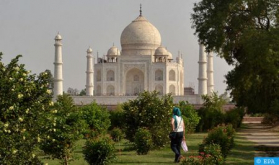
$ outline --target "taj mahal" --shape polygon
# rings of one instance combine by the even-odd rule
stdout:
[[[87,51],[85,66],[86,82],[86,96],[72,96],[76,105],[88,104],[94,101],[100,104],[107,105],[115,105],[136,98],[139,93],[143,91],[157,91],[159,95],[163,95],[171,93],[174,99],[174,102],[187,101],[192,104],[202,104],[201,95],[212,93],[214,91],[213,68],[213,57],[212,53],[206,53],[203,44],[199,44],[199,59],[197,67],[199,67],[198,83],[198,94],[184,95],[184,62],[180,53],[174,60],[172,53],[165,48],[161,43],[161,35],[157,28],[148,21],[142,14],[141,8],[140,13],[138,17],[129,24],[122,32],[120,37],[121,49],[119,49],[114,45],[108,49],[106,56],[100,57],[93,55],[93,50],[89,47]],[[54,99],[59,95],[63,94],[63,77],[62,42],[62,36],[58,33],[55,38],[54,82],[53,95],[54,93]]]

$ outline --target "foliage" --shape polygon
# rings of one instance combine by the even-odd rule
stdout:
[[[279,43],[279,0],[256,0],[252,1],[248,0],[230,1],[203,0],[195,4],[192,15],[193,27],[196,31],[195,32],[198,36],[200,42],[205,45],[208,51],[215,51],[226,60],[228,64],[233,65],[234,69],[229,72],[226,76],[226,81],[234,102],[239,106],[247,107],[248,112],[257,113],[270,113],[279,116],[279,110],[275,111],[272,107],[279,99],[279,79],[278,75],[279,61],[279,51],[278,47]]]
[[[152,141],[155,142],[154,145],[155,148],[162,147],[169,142],[168,135],[171,129],[170,124],[171,112],[173,105],[172,97],[170,95],[166,95],[159,98],[157,91],[151,92],[146,91],[140,94],[139,94],[138,98],[134,100],[130,100],[130,101],[123,104],[123,108],[125,116],[126,129],[125,134],[128,139],[133,142],[134,140],[136,131],[140,128],[146,127],[152,134]]]
[[[136,133],[135,136],[135,144],[136,150],[138,155],[146,155],[148,153],[152,146],[152,138],[151,134],[148,129],[144,128],[139,128]]]
[[[233,128],[235,129],[240,127],[242,122],[242,120],[244,116],[244,108],[240,107],[236,107],[238,108],[235,108],[227,112],[226,111],[225,118],[225,124],[232,124]]]
[[[122,104],[118,104],[115,110],[113,110],[109,111],[110,117],[111,125],[110,129],[114,129],[112,128],[117,127],[123,129],[125,128],[125,116],[124,112],[122,108]]]
[[[87,140],[84,148],[83,149],[84,159],[91,165],[103,165],[107,164],[111,162],[115,159],[115,149],[113,141],[108,137],[104,137],[100,136],[99,138],[89,139]]]
[[[85,96],[86,94],[86,89],[82,89],[79,94],[79,96]]]
[[[62,164],[68,164],[73,158],[73,151],[75,147],[75,142],[82,138],[82,133],[87,127],[86,121],[82,120],[81,115],[77,108],[73,103],[73,100],[68,94],[58,95],[57,101],[54,105],[55,109],[51,111],[53,113],[48,114],[47,118],[45,122],[46,125],[43,129],[48,135],[46,139],[41,143],[41,148],[45,153],[50,155],[52,158],[56,158],[61,160]]]
[[[0,164],[41,164],[36,154],[36,149],[40,143],[40,139],[44,139],[45,135],[41,130],[45,123],[42,121],[52,106],[53,102],[51,101],[52,97],[51,91],[49,87],[51,83],[51,75],[50,71],[41,72],[37,77],[35,74],[31,75],[29,71],[26,70],[24,64],[17,64],[21,55],[16,56],[7,66],[1,62],[2,58],[2,54],[0,51]]]
[[[215,127],[218,125],[223,123],[225,118],[224,115],[223,106],[226,102],[220,97],[216,94],[218,93],[214,93],[211,95],[203,95],[202,97],[204,101],[203,107],[198,110],[198,113],[201,119],[197,127],[197,130],[200,131],[206,131]]]
[[[180,109],[181,110],[185,125],[185,129],[186,133],[193,133],[195,131],[196,127],[198,124],[201,118],[199,116],[197,110],[195,110],[193,106],[186,101],[180,101],[178,105],[178,106]]]
[[[190,156],[183,160],[181,164],[184,165],[220,165],[224,164],[224,159],[221,152],[220,145],[216,144],[209,144],[204,147],[204,152],[200,152],[198,156]]]
[[[92,103],[84,106],[80,108],[80,109],[82,113],[82,118],[86,121],[88,125],[90,130],[87,134],[90,138],[96,137],[102,134],[106,134],[109,127],[110,127],[110,123],[109,114],[106,108],[103,107],[94,102]]]
[[[216,144],[220,145],[223,157],[226,157],[232,148],[234,144],[234,141],[235,131],[232,126],[233,125],[228,125],[226,126],[218,126],[208,132],[208,136],[204,139],[203,143],[199,146],[199,152],[205,152],[205,146],[211,144]]]
[[[112,138],[115,142],[119,142],[120,141],[124,138],[124,134],[120,128],[115,127],[115,128],[111,130],[111,134],[110,132]]]
[[[271,114],[265,114],[263,119],[262,124],[275,125],[277,122],[278,124],[279,118],[279,117]]]

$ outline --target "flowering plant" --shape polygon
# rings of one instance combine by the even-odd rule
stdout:
[[[52,77],[50,71],[41,72],[37,77],[35,74],[31,75],[30,72],[25,69],[23,64],[17,64],[21,55],[19,55],[15,58],[7,65],[1,62],[2,58],[2,54],[0,51],[0,143],[0,164],[41,164],[37,156],[35,151],[38,146],[47,135],[40,129],[45,125],[44,120],[46,115],[52,107],[51,101],[52,95],[50,90],[51,78]]]

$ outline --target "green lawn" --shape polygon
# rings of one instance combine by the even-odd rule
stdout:
[[[145,165],[168,165],[173,163],[174,159],[174,155],[170,148],[169,144],[164,148],[160,150],[152,151],[147,155],[137,155],[135,151],[126,151],[122,149],[129,147],[129,144],[123,141],[120,143],[116,143],[117,154],[117,160],[111,165],[138,165],[136,164]],[[253,164],[254,154],[253,150],[252,143],[236,135],[235,142],[235,146],[230,153],[226,160],[226,165],[246,165]],[[188,146],[189,152],[182,154],[185,156],[193,155],[197,155],[198,148],[198,144],[200,144],[207,133],[195,133],[186,137],[187,144]],[[73,165],[87,165],[86,161],[84,161],[82,153],[82,145],[86,141],[82,140],[78,142],[78,146],[75,151],[75,155],[80,159],[74,161],[69,164]],[[54,160],[46,159],[42,156],[42,160],[49,165],[59,165],[59,160]]]

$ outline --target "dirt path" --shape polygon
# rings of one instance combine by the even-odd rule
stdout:
[[[247,128],[240,130],[242,131],[238,132],[239,135],[246,138],[250,141],[254,142],[255,144],[255,157],[279,157],[279,130],[277,129],[275,129],[270,126],[265,125],[258,123],[246,123]]]

